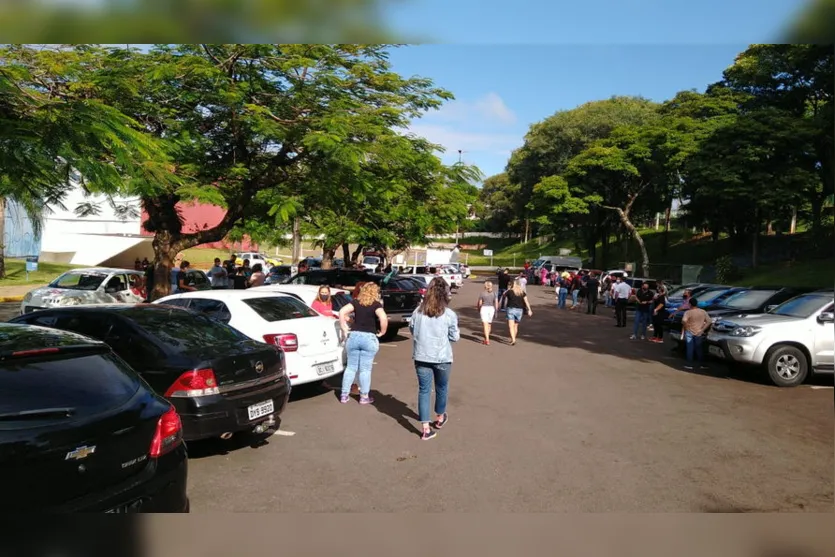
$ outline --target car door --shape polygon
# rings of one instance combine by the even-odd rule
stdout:
[[[100,303],[130,303],[132,296],[127,275],[120,273],[114,273],[107,278],[102,284],[97,292]]]
[[[814,352],[815,368],[822,370],[832,371],[835,367],[835,335],[833,335],[833,321],[828,319],[822,319],[816,318],[814,332]],[[831,315],[835,309],[835,305],[831,304],[818,315],[828,314]]]

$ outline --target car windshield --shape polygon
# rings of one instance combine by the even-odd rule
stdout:
[[[49,284],[49,287],[56,288],[92,291],[97,290],[107,277],[108,273],[94,272],[77,272],[71,271],[63,274]]]
[[[719,288],[721,289],[709,290],[704,292],[697,297],[700,306],[709,304],[727,292],[728,292],[728,288]]]
[[[723,302],[722,306],[732,309],[746,310],[759,308],[764,304],[772,297],[776,294],[777,290],[748,290],[732,296]]]
[[[365,257],[363,261],[364,264],[378,264],[380,260],[376,257]]]
[[[255,311],[260,317],[269,322],[273,322],[294,319],[319,316],[319,314],[307,306],[301,301],[293,297],[288,296],[286,297],[275,297],[251,298],[243,300],[245,304]]]
[[[831,295],[815,294],[803,295],[791,299],[781,304],[770,312],[771,314],[801,318],[808,318],[828,304],[832,303],[833,299]]]

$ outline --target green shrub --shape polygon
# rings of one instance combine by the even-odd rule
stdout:
[[[740,269],[735,265],[731,256],[725,255],[717,259],[715,263],[716,281],[720,283],[728,283],[740,278]]]

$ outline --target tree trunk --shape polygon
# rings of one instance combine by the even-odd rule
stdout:
[[[753,230],[752,243],[752,267],[756,269],[758,267],[759,251],[759,236],[761,221],[760,210],[756,208],[755,215],[755,222]]]
[[[671,206],[669,205],[665,208],[664,221],[664,230],[662,238],[662,243],[661,250],[662,256],[666,257],[668,252],[669,242],[669,236],[671,221]]]
[[[333,263],[334,257],[338,246],[323,246],[322,255],[322,262],[321,266],[323,270],[331,269],[333,267]]]
[[[357,264],[359,263],[359,259],[361,255],[364,248],[364,246],[360,244],[357,247],[351,255],[350,259],[353,263]]]
[[[524,243],[527,243],[529,240],[530,224],[530,220],[526,218],[525,222],[525,226]]]
[[[649,277],[650,260],[647,252],[645,244],[640,234],[629,218],[629,211],[637,195],[635,195],[628,202],[625,209],[617,207],[603,207],[608,209],[613,210],[618,214],[621,223],[628,233],[632,235],[638,245],[641,254],[642,262],[642,272],[644,277]]]
[[[343,257],[343,263],[347,265],[350,261],[350,247],[348,243],[343,243],[342,245]]]
[[[773,234],[773,221],[769,218],[766,223],[766,235],[769,236]]]
[[[793,207],[792,210],[792,214],[790,227],[790,231],[789,233],[793,235],[796,234],[797,222],[797,207]]]
[[[0,195],[0,279],[6,278],[5,263],[5,217],[6,199]]]
[[[152,292],[148,294],[151,301],[155,300],[168,295],[171,293],[171,271],[174,267],[176,257],[180,250],[174,239],[174,235],[167,231],[163,230],[155,233],[152,245],[154,252],[154,283]]]
[[[301,259],[301,233],[300,229],[301,225],[301,217],[295,217],[294,219],[292,233],[292,264],[297,265]]]
[[[629,261],[629,244],[630,236],[628,228],[623,231],[622,236],[622,241],[621,245],[622,251],[622,261],[625,262]]]
[[[608,264],[608,254],[610,243],[610,232],[608,224],[603,223],[601,227],[601,248],[600,269],[605,271]]]
[[[720,231],[718,225],[713,224],[711,227],[711,237],[713,258],[715,259],[719,257],[719,243]]]

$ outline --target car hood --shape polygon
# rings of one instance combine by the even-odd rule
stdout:
[[[734,315],[729,315],[724,317],[722,321],[730,322],[742,326],[762,326],[776,324],[786,323],[794,321],[802,321],[802,318],[782,315],[778,315],[766,313],[758,313],[760,314]]]
[[[30,303],[52,299],[75,297],[85,300],[91,300],[96,298],[97,291],[62,288],[58,288],[48,286],[35,289],[29,292],[28,299]]]
[[[714,309],[706,310],[711,318],[715,319],[718,318],[731,318],[736,316],[753,315],[758,315],[763,313],[765,311],[758,308],[744,310],[729,308],[723,306],[719,306]]]

